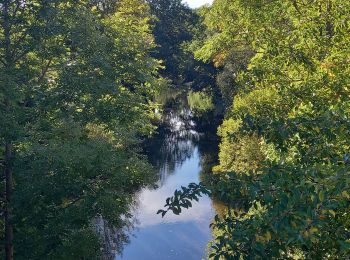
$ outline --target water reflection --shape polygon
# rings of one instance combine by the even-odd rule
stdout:
[[[210,222],[215,213],[210,197],[204,197],[190,209],[185,211],[179,216],[168,214],[163,218],[156,214],[157,210],[163,207],[166,198],[172,195],[175,190],[192,182],[201,182],[201,172],[212,168],[208,164],[213,162],[211,154],[215,154],[215,142],[205,142],[206,135],[200,134],[195,130],[195,124],[190,110],[183,108],[176,110],[170,110],[164,117],[163,125],[159,130],[159,134],[154,139],[149,141],[145,148],[150,160],[158,170],[159,174],[158,188],[154,189],[150,188],[143,189],[137,196],[134,213],[137,223],[130,237],[130,243],[126,245],[122,253],[116,256],[116,259],[136,260],[141,259],[147,260],[166,259],[201,259],[205,257],[208,242],[211,238]]]
[[[191,221],[205,222],[211,216],[210,214],[212,210],[211,202],[209,198],[203,198],[199,203],[195,203],[193,208],[189,210],[185,210],[179,217],[173,214],[167,214],[163,219],[154,215],[157,210],[163,207],[166,198],[172,195],[175,190],[176,189],[182,186],[186,186],[192,182],[199,183],[199,173],[201,169],[200,162],[200,157],[198,152],[198,148],[195,147],[191,157],[182,162],[176,162],[174,171],[169,174],[162,172],[160,176],[163,178],[160,187],[155,190],[146,189],[142,191],[139,197],[140,204],[138,218],[140,221],[140,227],[144,227],[157,224]]]
[[[178,112],[170,111],[164,115],[162,126],[159,127],[159,134],[154,138],[146,145],[145,150],[148,155],[150,161],[159,171],[159,184],[162,185],[166,179],[168,175],[174,174],[179,167],[188,159],[193,157],[195,148],[200,138],[200,134],[194,130],[195,124],[191,117],[191,113],[188,109],[184,109]]]

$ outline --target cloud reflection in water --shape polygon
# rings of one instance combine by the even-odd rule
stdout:
[[[198,148],[198,143],[200,139],[200,135],[194,130],[194,124],[191,118],[191,113],[187,110],[183,110],[178,113],[169,113],[165,119],[169,128],[161,129],[157,141],[149,148],[150,159],[159,170],[159,174],[158,189],[153,189],[147,188],[140,191],[136,200],[135,210],[134,214],[137,220],[137,224],[130,239],[130,243],[126,245],[121,256],[116,257],[129,260],[140,259],[144,260],[171,259],[202,259],[205,255],[208,241],[211,239],[211,231],[209,227],[210,222],[215,213],[213,208],[211,199],[208,197],[203,197],[197,202],[193,201],[193,207],[182,212],[179,216],[169,213],[163,218],[155,213],[164,206],[166,198],[172,196],[175,190],[192,182],[200,182],[201,162],[201,155]]]

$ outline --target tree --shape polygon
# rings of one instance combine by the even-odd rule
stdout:
[[[45,258],[62,259],[91,258],[101,254],[98,234],[95,230],[94,219],[102,217],[110,227],[120,227],[123,223],[122,215],[129,216],[129,206],[132,201],[133,192],[152,181],[151,168],[138,151],[139,138],[154,131],[150,122],[154,105],[151,101],[158,88],[158,61],[149,56],[154,43],[150,27],[149,7],[141,0],[123,0],[104,8],[101,4],[88,1],[5,1],[0,5],[1,13],[0,44],[1,65],[0,70],[1,138],[4,154],[3,163],[6,200],[3,205],[5,212],[5,229],[6,259],[13,259],[13,255],[20,259],[38,259]]]
[[[204,60],[211,59],[219,66],[225,64],[234,52],[249,50],[248,63],[237,70],[231,106],[219,131],[221,139],[219,158],[221,163],[214,168],[214,174],[207,188],[229,205],[228,215],[222,218],[217,217],[213,224],[216,235],[210,257],[217,259],[248,259],[252,258],[271,259],[344,259],[350,254],[349,227],[349,166],[348,161],[349,135],[349,64],[349,3],[336,0],[307,2],[303,1],[238,1],[216,0],[212,8],[206,13],[204,22],[207,26],[207,39],[204,45],[196,51],[196,56]],[[181,203],[191,197],[185,191],[175,196],[181,197]],[[179,203],[169,203],[168,209],[178,209]]]
[[[183,4],[181,0],[148,0],[151,9],[151,13],[156,17],[153,31],[157,47],[154,53],[154,57],[163,61],[164,68],[161,72],[163,76],[172,80],[173,84],[177,86],[186,85],[190,85],[192,89],[200,90],[209,86],[215,87],[214,75],[215,70],[210,63],[207,64],[194,59],[193,55],[188,46],[189,42],[199,37],[201,25],[200,17],[195,10],[190,9],[187,5]]]

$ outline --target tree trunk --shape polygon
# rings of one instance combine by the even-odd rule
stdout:
[[[5,148],[5,170],[4,170],[6,186],[5,203],[5,244],[6,260],[12,260],[13,258],[13,230],[11,212],[11,200],[13,185],[12,167],[11,166],[12,150],[11,143],[7,142],[6,141]]]
[[[5,143],[4,162],[5,166],[4,170],[5,184],[5,254],[6,260],[13,260],[13,227],[12,222],[11,201],[13,185],[12,159],[12,143],[9,137],[5,137]],[[11,29],[10,22],[9,9],[10,1],[6,0],[3,4],[3,31],[4,35],[5,59],[6,64],[5,65],[6,69],[10,71],[13,65],[11,50]],[[10,114],[10,106],[9,97],[5,97],[5,103],[6,109]]]
[[[332,9],[332,5],[331,1],[328,1],[327,6],[327,18],[326,27],[327,35],[330,39],[331,38],[334,36],[334,26],[332,22],[331,21],[332,13],[331,15]]]

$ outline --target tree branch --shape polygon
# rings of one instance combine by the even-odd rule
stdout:
[[[52,59],[50,59],[46,65],[42,70],[41,76],[40,76],[38,80],[38,84],[40,84],[44,78],[52,62]]]

